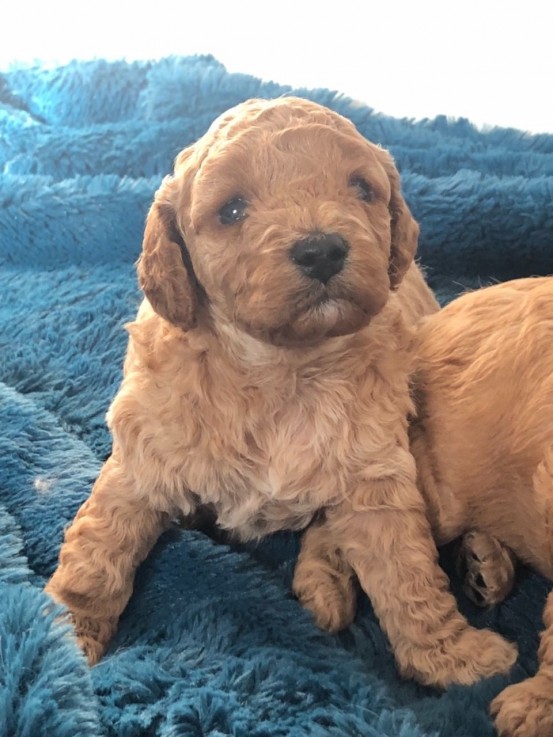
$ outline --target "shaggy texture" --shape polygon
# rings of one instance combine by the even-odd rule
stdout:
[[[298,541],[292,534],[277,535],[256,546],[226,546],[199,532],[170,531],[162,538],[138,574],[135,591],[107,657],[90,671],[40,589],[54,568],[63,530],[87,495],[110,445],[103,417],[119,383],[126,339],[122,324],[134,315],[139,299],[133,264],[139,253],[145,216],[154,192],[178,151],[201,135],[214,117],[230,106],[251,96],[273,97],[293,90],[245,75],[228,74],[212,57],[193,57],[149,63],[75,63],[61,69],[16,69],[0,77],[0,280],[3,297],[0,312],[0,737],[21,737],[234,735],[238,737],[361,735],[368,737],[481,737],[493,735],[487,704],[507,683],[534,672],[541,611],[548,584],[524,571],[511,598],[494,611],[478,612],[459,594],[460,606],[474,624],[490,626],[520,644],[521,656],[511,676],[438,692],[399,680],[385,639],[365,598],[352,628],[337,637],[320,633],[289,592]],[[553,272],[553,136],[528,136],[503,128],[480,133],[467,122],[441,119],[416,123],[388,118],[327,90],[294,90],[350,117],[364,135],[392,150],[401,173],[405,195],[422,228],[420,255],[433,286],[444,303],[465,287],[513,277]],[[459,592],[448,550],[442,560]]]

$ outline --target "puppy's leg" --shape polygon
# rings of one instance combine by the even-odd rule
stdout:
[[[491,712],[494,717],[497,730],[500,737],[553,737],[553,592],[548,596],[544,613],[545,630],[542,634],[539,651],[539,669],[535,676],[505,689],[491,704]]]
[[[101,657],[116,627],[117,622],[131,595],[135,570],[145,557],[166,525],[164,516],[148,507],[147,503],[133,496],[132,482],[111,457],[104,466],[88,500],[83,504],[71,526],[67,529],[60,553],[58,567],[45,589],[54,599],[66,605],[70,611],[78,641],[91,664],[96,663]]]
[[[301,602],[313,615],[318,626],[330,632],[337,632],[349,626],[354,619],[356,608],[356,592],[352,568],[347,564],[338,548],[332,544],[328,529],[319,522],[315,522],[304,532],[301,542],[301,548],[294,574],[293,587],[294,592]]]
[[[509,548],[501,543],[497,538],[477,530],[471,530],[463,536],[459,550],[457,563],[458,569],[464,577],[464,584],[463,588],[467,596],[476,604],[483,607],[492,606],[504,600],[511,590],[515,579],[515,556]]]
[[[425,684],[444,687],[451,683],[470,684],[481,678],[508,671],[516,659],[516,647],[491,631],[472,628],[458,610],[456,601],[448,589],[448,579],[438,564],[438,556],[422,500],[412,480],[391,477],[385,479],[368,481],[357,489],[351,498],[329,511],[327,517],[331,533],[358,577],[361,585],[370,598],[376,614],[391,643],[401,673]]]
[[[549,593],[543,615],[545,628],[542,633],[538,652],[539,666],[537,674],[533,677],[507,688],[492,702],[491,709],[500,737],[553,737],[553,593]],[[553,525],[553,446],[549,446],[533,477],[534,498],[544,525],[544,538],[543,553],[544,561],[550,569],[553,568],[553,539],[551,532]],[[530,534],[538,535],[533,529]]]

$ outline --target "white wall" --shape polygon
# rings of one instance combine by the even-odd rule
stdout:
[[[553,131],[553,5],[547,0],[459,0],[455,4],[445,0],[383,0],[379,2],[343,0],[272,0],[200,0],[175,2],[166,0],[91,0],[85,3],[80,0],[4,0],[0,20],[0,69],[5,69],[13,60],[63,62],[75,58],[155,58],[169,54],[212,53],[232,71],[241,71],[293,85],[330,87],[342,91],[387,114],[420,118],[442,114],[467,117],[477,124],[514,126],[532,132]]]

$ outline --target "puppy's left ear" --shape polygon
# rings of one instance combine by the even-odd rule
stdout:
[[[198,304],[199,288],[185,243],[177,225],[174,200],[175,180],[168,176],[158,191],[147,218],[143,244],[142,253],[137,263],[137,269],[140,286],[153,308],[161,317],[185,330],[195,327]]]
[[[419,227],[411,213],[401,193],[399,174],[391,157],[387,152],[383,152],[381,161],[388,175],[391,186],[391,197],[389,205],[391,220],[391,251],[389,267],[389,275],[391,288],[396,290],[413,260],[417,251],[419,232]]]

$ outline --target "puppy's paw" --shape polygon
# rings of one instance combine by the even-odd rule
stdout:
[[[66,610],[59,618],[60,622],[66,623],[72,626],[73,633],[72,634],[77,645],[83,652],[90,666],[94,665],[100,661],[112,636],[115,629],[115,621],[112,619],[100,619],[82,614]]]
[[[113,618],[97,618],[76,613],[72,613],[71,615],[78,644],[83,651],[88,661],[89,665],[95,665],[102,657],[116,629],[116,620]]]
[[[553,737],[553,680],[539,674],[534,677],[517,684],[508,687],[495,698],[490,707],[491,714],[495,717],[495,724],[499,737]]]
[[[68,598],[76,599],[75,595],[69,596],[66,591],[63,595],[47,586],[46,591],[54,604],[61,604],[64,608],[55,619],[58,623],[71,626],[72,632],[68,633],[85,655],[90,666],[94,665],[101,659],[116,628],[116,618],[99,616],[71,607]]]
[[[474,530],[465,534],[461,543],[458,560],[458,569],[464,577],[463,592],[477,605],[483,607],[495,605],[505,599],[511,590],[515,579],[515,559],[509,548],[505,546],[497,539],[485,533]]]
[[[508,672],[517,659],[517,648],[499,635],[486,629],[480,630],[468,626],[461,634],[457,634],[449,640],[438,641],[435,646],[430,648],[417,648],[407,643],[405,647],[396,651],[396,657],[400,671],[403,676],[413,678],[425,685],[444,687],[454,684],[470,685],[481,679]]]
[[[77,636],[77,643],[83,652],[88,662],[89,666],[93,666],[99,662],[103,656],[106,648],[106,645],[89,636]]]
[[[293,585],[293,591],[305,608],[310,611],[318,627],[331,633],[335,633],[346,628],[352,623],[355,616],[357,599],[355,587],[351,576],[336,574],[332,574],[322,568],[317,570],[310,569],[309,572],[296,569]]]

